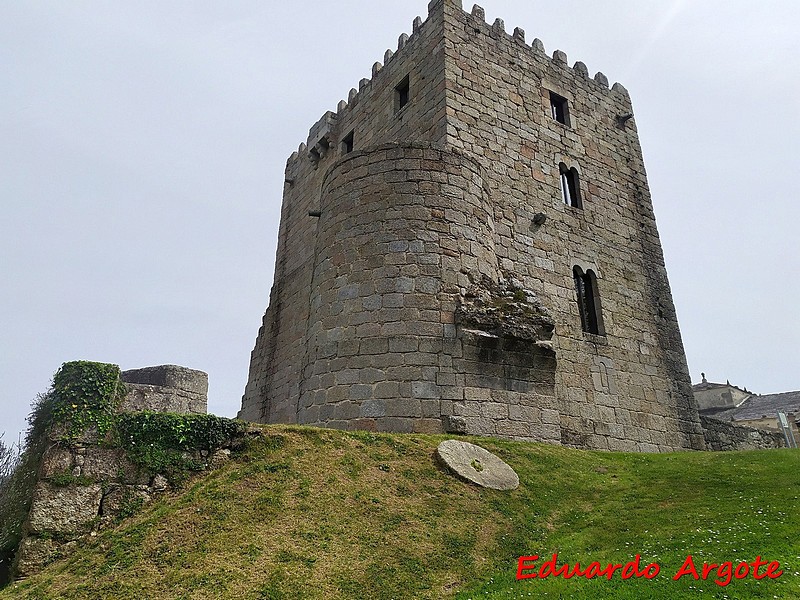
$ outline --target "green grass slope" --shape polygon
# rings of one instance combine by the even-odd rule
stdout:
[[[442,436],[348,433],[310,428],[271,426],[246,451],[224,467],[145,507],[140,513],[89,540],[79,550],[39,574],[0,592],[0,599],[206,599],[269,600],[307,598],[380,599],[403,598],[732,598],[800,599],[800,452],[788,450],[732,453],[687,453],[656,455],[595,452],[482,438],[473,440],[510,463],[520,476],[521,486],[510,493],[481,489],[454,479],[439,468],[432,455]],[[658,563],[661,572],[653,579],[612,577],[515,579],[520,555],[550,556],[557,551],[560,564],[626,563],[641,554],[641,564]],[[716,570],[705,580],[671,580],[690,553],[700,569],[703,562],[778,560],[784,573],[776,579],[734,579],[726,586],[715,585]]]

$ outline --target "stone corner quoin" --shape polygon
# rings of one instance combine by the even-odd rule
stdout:
[[[522,28],[508,34],[501,19],[488,25],[479,6],[468,13],[454,0],[433,0],[426,19],[415,20],[411,28],[334,111],[327,111],[287,162],[274,282],[268,307],[251,356],[250,372],[239,417],[256,422],[309,424],[343,429],[474,434],[608,450],[659,451],[705,448],[655,221],[630,99],[627,90],[577,61],[571,68],[563,51],[547,55],[540,40],[526,41]]]

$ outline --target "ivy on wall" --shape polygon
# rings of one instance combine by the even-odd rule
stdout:
[[[148,412],[119,414],[118,407],[126,392],[118,365],[85,361],[65,362],[54,376],[51,389],[37,398],[28,419],[29,425],[22,452],[13,471],[0,479],[0,587],[7,583],[8,567],[19,546],[44,454],[51,442],[50,436],[55,430],[63,446],[86,446],[94,436],[83,436],[87,430],[97,429],[97,443],[124,449],[129,460],[150,475],[163,474],[174,484],[184,481],[191,472],[205,469],[213,453],[227,442],[244,433],[246,427],[243,422],[212,415],[192,415]],[[64,486],[85,485],[95,481],[66,471],[47,478],[51,484]],[[142,502],[141,496],[130,493],[123,498],[122,516],[132,514]]]
[[[200,470],[206,467],[206,462],[202,458],[201,451],[207,457],[229,440],[242,434],[245,428],[243,422],[213,415],[196,414],[188,415],[145,411],[134,413],[126,413],[118,416],[117,431],[120,447],[125,449],[130,460],[135,464],[151,472],[164,474],[173,482],[179,481],[185,477],[189,471]]]
[[[39,395],[34,402],[28,420],[29,425],[19,460],[13,472],[0,483],[0,559],[6,572],[23,536],[24,523],[29,511],[43,456],[48,445],[48,431],[53,427],[60,427],[59,435],[67,442],[76,440],[84,431],[93,426],[97,428],[101,440],[115,426],[115,409],[119,400],[126,393],[120,379],[120,368],[116,365],[84,361],[74,361],[63,364],[54,377],[52,387],[47,393]],[[55,482],[66,484],[68,475],[55,478]],[[7,574],[0,578],[0,583],[6,583]]]
[[[200,470],[206,467],[205,458],[224,443],[244,431],[244,423],[213,415],[160,413],[150,411],[118,414],[117,407],[125,392],[118,365],[83,361],[65,362],[54,377],[52,391],[48,396],[50,404],[47,408],[51,424],[64,427],[63,441],[74,441],[92,426],[96,428],[101,442],[118,445],[125,450],[130,461],[152,473],[166,474],[173,483],[184,479],[190,471]]]
[[[65,362],[54,377],[52,400],[52,422],[65,426],[65,437],[70,440],[74,440],[92,426],[96,427],[101,439],[114,427],[116,415],[115,410],[126,389],[120,378],[120,370],[117,365],[86,361]]]

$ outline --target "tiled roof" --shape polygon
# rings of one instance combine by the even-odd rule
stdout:
[[[708,411],[702,412],[720,420],[729,421],[752,420],[767,417],[777,418],[778,412],[800,416],[800,391],[794,391],[775,394],[755,395],[748,398],[738,407],[725,409],[718,412]]]

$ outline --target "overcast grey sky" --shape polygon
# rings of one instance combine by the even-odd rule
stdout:
[[[0,9],[0,265],[3,283],[0,298],[0,431],[15,440],[35,395],[47,389],[53,374],[64,361],[83,359],[117,363],[124,369],[174,362],[210,373],[209,411],[232,417],[239,408],[252,349],[271,286],[285,160],[320,116],[344,97],[410,26],[415,15],[426,16],[427,1],[267,2],[263,0],[107,2],[89,0],[28,2],[1,0]],[[559,3],[525,0],[484,0],[487,19],[503,18],[508,32],[518,26],[543,41],[549,55],[556,48],[626,86],[632,96],[657,218],[693,381],[704,371],[711,380],[731,382],[762,393],[800,389],[798,228],[800,215],[796,176],[800,153],[800,4],[795,0],[563,0]]]

